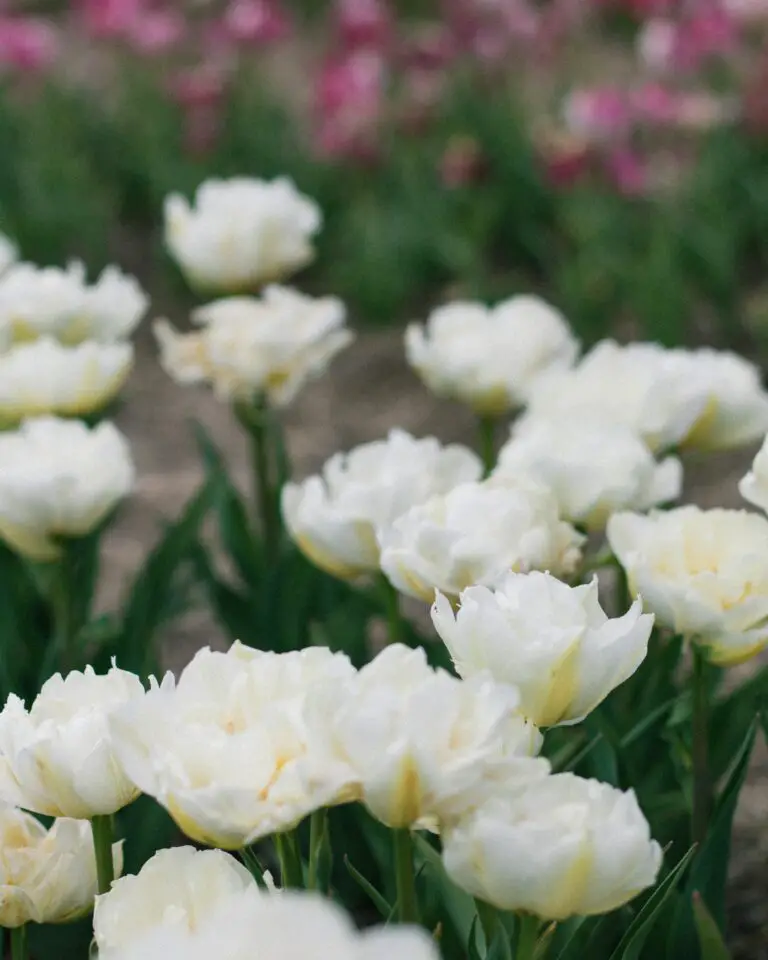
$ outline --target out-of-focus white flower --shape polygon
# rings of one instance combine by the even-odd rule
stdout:
[[[199,842],[228,849],[241,848],[264,836],[292,828],[312,810],[353,797],[354,778],[349,768],[325,749],[324,731],[305,723],[306,700],[310,689],[319,696],[328,687],[334,700],[341,701],[355,672],[345,655],[314,647],[284,654],[267,653],[236,644],[225,654],[202,649],[183,671],[177,683],[170,674],[141,700],[112,717],[112,734],[119,759],[134,784],[165,807],[185,834]]]
[[[17,432],[0,433],[0,537],[19,553],[39,561],[55,559],[62,549],[56,538],[81,537],[91,532],[130,491],[134,482],[134,469],[127,441],[112,423],[104,422],[91,429],[81,421],[42,417],[26,421]]]
[[[139,791],[127,778],[115,756],[108,723],[110,715],[126,703],[143,700],[145,691],[137,675],[113,667],[105,675],[97,675],[89,665],[84,672],[72,671],[64,679],[59,673],[46,680],[28,712],[18,696],[10,695],[0,715],[0,800],[45,815],[83,819],[114,813],[135,799]]]
[[[72,261],[66,269],[54,267],[41,268],[29,263],[17,263],[0,276],[0,326],[14,342],[33,340],[41,336],[52,336],[68,346],[91,339],[101,342],[112,342],[128,337],[139,323],[148,306],[148,299],[136,280],[113,266],[106,268],[93,286],[87,284],[84,264]]]
[[[12,928],[28,923],[58,923],[71,921],[91,910],[97,890],[97,875],[90,822],[63,818],[57,819],[48,830],[32,815],[10,806],[1,806],[0,811],[0,926]],[[122,843],[112,845],[115,874],[119,875],[122,868]]]
[[[491,308],[475,302],[455,302],[433,311],[425,327],[417,324],[409,325],[405,335],[407,359],[427,385],[437,394],[455,397],[470,405],[479,413],[494,416],[523,405],[532,381],[548,368],[568,368],[575,360],[579,347],[564,318],[558,311],[536,296],[515,296]]]
[[[606,784],[568,774],[557,774],[531,783],[526,790],[507,796],[497,795],[452,828],[443,836],[443,861],[450,878],[469,893],[504,910],[525,911],[549,920],[611,912],[653,884],[661,865],[662,851],[651,838],[649,827],[632,791],[624,793]]]
[[[482,464],[473,452],[460,445],[441,446],[434,437],[418,440],[401,430],[392,430],[386,440],[364,444],[345,454],[336,454],[324,465],[321,475],[312,476],[299,484],[288,484],[283,490],[282,505],[286,526],[302,552],[320,567],[337,576],[352,577],[379,569],[379,548],[376,534],[413,506],[448,491],[460,483],[478,480],[482,472]]]
[[[255,291],[260,285],[284,278],[309,263],[314,257],[312,238],[320,228],[321,216],[318,205],[298,191],[291,180],[284,177],[269,181],[239,177],[228,180],[210,179],[197,189],[193,207],[179,194],[171,194],[165,201],[165,242],[170,252],[192,285],[202,291],[232,293]]]
[[[599,604],[597,580],[573,588],[546,573],[534,572],[527,574],[508,574],[495,590],[479,585],[462,591],[459,609],[455,614],[448,599],[439,593],[431,612],[434,626],[450,652],[460,676],[467,678],[486,672],[497,682],[515,685],[520,693],[520,711],[540,727],[581,721],[614,689],[636,671],[646,654],[654,617],[641,613],[642,603],[638,599],[624,616],[609,620]]]
[[[584,538],[568,523],[560,519],[555,498],[549,489],[525,477],[513,479],[496,478],[479,483],[463,484],[408,511],[380,533],[381,567],[393,585],[401,592],[431,602],[437,589],[455,599],[468,585],[493,583],[509,571],[526,572],[532,569],[545,569],[557,574],[572,572],[580,560],[580,546]]]
[[[4,273],[9,267],[17,261],[19,253],[18,248],[12,240],[4,234],[0,233],[0,275]]]
[[[619,423],[634,430],[654,452],[679,445],[707,449],[734,447],[756,439],[768,430],[768,395],[761,387],[757,369],[747,361],[731,353],[708,350],[668,350],[655,343],[636,343],[620,346],[612,341],[602,341],[572,370],[548,372],[536,382],[529,397],[530,417],[553,420],[581,417],[586,420]]]
[[[200,851],[187,847],[160,851],[151,858],[136,876],[125,877],[115,883],[110,892],[97,898],[94,916],[94,932],[100,960],[168,960],[182,957],[186,960],[251,960],[255,956],[266,958],[292,957],[308,960],[382,960],[394,956],[407,960],[439,960],[437,950],[428,934],[421,929],[398,926],[358,932],[337,906],[318,895],[289,891],[261,895],[249,874],[234,858],[218,850]]]
[[[754,513],[724,509],[702,510],[694,506],[686,506],[667,512],[655,512],[647,516],[625,513],[613,515],[608,525],[608,538],[612,549],[627,573],[631,590],[641,594],[647,608],[654,612],[659,623],[704,645],[712,662],[725,666],[743,662],[768,645],[768,520]]]
[[[751,469],[741,480],[739,484],[739,491],[744,499],[768,513],[768,436],[753,461]]]
[[[450,822],[484,800],[492,784],[503,783],[509,791],[549,772],[547,761],[532,757],[542,743],[537,729],[517,715],[518,692],[512,687],[495,684],[487,674],[465,682],[428,665],[424,651],[395,644],[388,647],[358,673],[353,694],[340,705],[329,704],[336,752],[346,758],[359,777],[363,802],[377,818],[391,827],[430,826]]]
[[[220,398],[251,400],[255,394],[262,393],[273,403],[281,406],[290,402],[307,380],[322,373],[336,354],[351,342],[353,334],[345,325],[345,306],[335,297],[311,298],[285,287],[269,286],[261,298],[233,297],[214,302],[195,311],[192,319],[203,328],[198,332],[179,334],[163,319],[154,324],[163,367],[179,383],[210,383]]]
[[[82,416],[102,410],[114,399],[128,376],[133,362],[133,347],[127,343],[100,344],[91,340],[70,348],[49,337],[43,337],[32,343],[19,344],[0,356],[0,428],[17,424],[26,418],[48,414]]]
[[[702,396],[706,397],[704,413],[684,440],[685,447],[708,450],[730,449],[754,442],[768,432],[768,394],[762,387],[759,369],[756,365],[734,353],[701,348],[696,350],[675,349],[669,352],[672,376],[696,386]]]
[[[658,464],[646,445],[630,428],[620,424],[571,418],[551,420],[526,418],[501,451],[494,475],[514,477],[524,473],[550,487],[556,496],[562,517],[593,530],[601,530],[613,512],[629,509],[644,510],[679,497],[682,485],[682,467],[678,459],[670,456]]]

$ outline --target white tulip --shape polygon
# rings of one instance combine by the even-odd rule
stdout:
[[[53,560],[62,552],[59,539],[85,536],[98,526],[130,491],[134,482],[134,469],[127,441],[111,423],[104,422],[91,429],[80,421],[42,417],[25,421],[17,432],[0,433],[0,538],[21,554],[39,561]]]
[[[85,819],[114,813],[135,799],[139,792],[123,772],[115,753],[109,729],[109,716],[128,702],[140,702],[146,693],[137,675],[113,667],[105,675],[96,675],[89,665],[84,672],[72,671],[64,678],[58,674],[46,680],[28,712],[17,695],[10,695],[0,715],[0,800],[44,815]]]
[[[359,777],[362,800],[374,816],[391,827],[432,826],[449,822],[481,802],[493,784],[504,783],[509,791],[549,772],[548,762],[531,756],[541,747],[539,732],[517,715],[518,697],[515,688],[496,684],[486,675],[463,681],[428,665],[424,651],[395,644],[388,647],[360,671],[353,686],[353,694],[339,704],[326,703],[322,723],[332,716],[332,736],[337,754],[346,758]]]
[[[568,774],[558,774],[533,782],[527,789],[510,796],[497,795],[452,828],[443,836],[443,861],[448,874],[459,887],[501,909],[528,912],[548,920],[562,920],[571,916],[607,913],[623,905],[655,882],[663,856],[660,847],[650,838],[650,830],[632,791],[624,793],[606,784]]]
[[[432,621],[451,654],[458,673],[465,679],[487,671],[497,682],[515,685],[520,693],[520,711],[540,727],[579,722],[613,690],[636,671],[646,654],[654,617],[642,614],[642,602],[638,599],[624,616],[610,620],[600,607],[597,580],[573,588],[546,573],[533,572],[529,574],[508,574],[495,590],[479,585],[462,591],[459,609],[455,614],[448,599],[439,593],[432,609]]]
[[[621,346],[611,341],[602,341],[593,348],[574,369],[550,371],[538,379],[529,394],[529,417],[554,421],[577,418],[621,424],[634,432],[655,452],[680,444],[707,412],[708,398],[698,382],[680,375],[671,359],[671,352],[654,343],[637,343]]]
[[[532,569],[547,569],[555,573],[572,573],[581,558],[580,546],[584,538],[568,523],[560,519],[556,501],[549,489],[522,476],[516,480],[499,478],[457,486],[447,494],[413,508],[380,532],[381,567],[393,585],[401,592],[431,602],[437,589],[455,599],[468,585],[493,583],[509,571],[527,572]]]
[[[344,325],[346,308],[334,297],[312,298],[285,287],[269,286],[261,298],[234,297],[217,301],[195,311],[192,319],[203,328],[198,332],[179,334],[163,319],[154,324],[163,367],[179,383],[210,383],[220,398],[249,401],[255,394],[264,393],[273,404],[284,405],[291,401],[306,381],[321,374],[338,352],[351,342],[353,335]]]
[[[551,488],[557,497],[562,517],[593,530],[602,530],[611,514],[619,510],[633,509],[642,510],[673,500],[679,496],[682,488],[682,466],[677,458],[669,457],[658,464],[642,440],[629,428],[624,425],[569,418],[551,421],[527,417],[501,450],[495,476],[514,476],[526,474]]]
[[[696,350],[677,349],[669,352],[672,375],[697,387],[706,399],[705,412],[685,439],[685,446],[694,449],[711,450],[730,449],[755,442],[768,431],[768,394],[762,387],[759,367],[734,353],[701,348]]]
[[[549,368],[568,368],[576,359],[579,347],[564,317],[554,308],[536,296],[515,296],[490,308],[476,302],[455,302],[437,309],[429,316],[426,327],[416,324],[409,325],[405,335],[406,357],[427,385],[437,394],[455,397],[470,405],[479,413],[494,416],[523,405],[533,380]]]
[[[0,275],[7,271],[9,267],[18,260],[19,253],[17,245],[8,237],[4,234],[0,233]]]
[[[768,645],[768,519],[743,511],[717,509],[704,511],[692,505],[673,510],[644,516],[627,513],[614,515],[608,523],[608,538],[612,549],[627,573],[631,591],[642,594],[645,606],[655,614],[658,623],[705,646],[712,662],[725,666],[743,662]]]
[[[751,470],[742,478],[739,484],[739,490],[744,499],[768,513],[768,438],[767,436],[760,450],[753,461]]]
[[[28,923],[64,923],[90,912],[97,890],[97,874],[90,822],[63,818],[57,819],[48,830],[35,817],[14,807],[1,806],[0,811],[0,926],[11,928]],[[122,868],[122,843],[113,844],[113,866],[117,876]]]
[[[72,261],[66,269],[54,267],[41,268],[29,263],[17,263],[0,276],[0,327],[16,342],[36,339],[41,336],[51,336],[70,346],[90,339],[102,342],[112,342],[128,337],[138,325],[148,306],[148,299],[135,279],[124,274],[116,267],[107,267],[93,286],[87,286],[84,264]]]
[[[436,946],[425,930],[399,926],[358,931],[337,906],[320,896],[292,891],[261,895],[249,874],[234,858],[217,850],[199,851],[187,847],[160,851],[148,861],[138,874],[115,882],[110,892],[97,899],[94,917],[94,934],[100,960],[211,960],[241,960],[289,958],[312,960],[381,960],[396,956],[402,960],[439,960]]]
[[[173,194],[165,200],[165,242],[170,252],[192,285],[204,291],[230,293],[255,291],[259,286],[285,277],[309,263],[314,257],[312,238],[321,226],[321,212],[314,202],[297,191],[291,180],[284,177],[269,181],[239,177],[228,180],[209,179],[198,188],[193,207],[181,195]]]
[[[19,344],[0,356],[0,428],[16,425],[25,418],[47,414],[82,416],[100,411],[114,399],[129,374],[133,361],[133,349],[129,343],[100,344],[90,340],[70,348],[49,337],[42,337],[32,343]]]
[[[376,533],[413,506],[448,491],[459,483],[477,480],[482,472],[482,464],[471,450],[459,445],[441,446],[434,437],[418,440],[401,430],[392,430],[386,440],[364,444],[345,454],[336,454],[323,466],[322,473],[297,484],[287,484],[282,493],[282,507],[287,529],[303,553],[318,566],[337,576],[347,578],[379,570],[379,550]]]
[[[233,850],[247,845],[261,837],[292,828],[312,810],[348,799],[355,780],[347,766],[325,750],[324,732],[305,723],[306,700],[310,689],[319,696],[328,687],[334,700],[340,703],[355,672],[345,655],[314,647],[284,654],[267,653],[236,644],[225,654],[201,649],[175,682],[170,674],[144,698],[112,717],[113,741],[123,767],[136,786],[166,808],[184,833],[198,842]]]

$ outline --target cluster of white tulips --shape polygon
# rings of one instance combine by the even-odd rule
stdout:
[[[473,918],[459,955],[543,960],[564,924],[575,938],[583,918],[618,910],[658,882],[663,856],[633,789],[575,773],[550,747],[583,729],[610,730],[602,708],[649,662],[660,662],[678,637],[693,665],[678,697],[617,739],[617,752],[673,710],[691,727],[693,786],[683,797],[703,857],[717,788],[707,764],[707,706],[714,693],[711,671],[745,661],[768,646],[768,520],[759,512],[668,507],[681,493],[684,454],[758,442],[768,431],[768,398],[754,366],[733,354],[602,342],[584,355],[563,316],[536,296],[516,296],[493,308],[455,301],[405,332],[406,357],[432,391],[470,404],[478,415],[481,453],[393,429],[387,437],[332,456],[317,476],[291,482],[280,463],[275,409],[284,406],[352,340],[342,303],[274,284],[309,261],[321,214],[290,182],[237,180],[204,183],[193,205],[171,196],[166,207],[166,244],[194,288],[222,296],[192,313],[199,330],[179,334],[164,320],[155,324],[162,364],[179,383],[204,383],[231,406],[253,443],[261,533],[264,555],[276,571],[291,540],[312,565],[366,597],[378,586],[390,632],[361,665],[341,650],[318,644],[280,652],[233,643],[226,653],[203,648],[179,674],[156,679],[119,668],[55,672],[27,704],[11,692],[0,718],[0,926],[10,928],[14,960],[26,959],[28,925],[66,922],[91,911],[98,960],[234,960],[308,958],[434,960],[442,949],[442,921],[427,931],[423,873],[440,870],[442,896],[468,905]],[[111,268],[89,287],[78,264],[61,271],[12,262],[10,252],[0,283],[0,420],[11,429],[0,437],[0,539],[39,571],[59,562],[68,544],[93,533],[132,486],[134,473],[126,442],[110,424],[60,418],[101,415],[132,364],[129,336],[148,306],[136,283]],[[349,868],[389,925],[360,932],[342,910],[336,865],[346,852],[331,827],[344,811],[387,848],[379,857],[381,890]],[[142,795],[164,808],[191,845],[160,850],[134,875],[119,877],[131,836],[115,841],[115,816]],[[768,441],[739,487],[746,501],[768,511]],[[400,594],[430,604],[434,636],[424,637],[402,617]],[[650,930],[652,896],[625,935]],[[610,605],[602,603],[603,569],[617,582]],[[503,419],[516,416],[498,455],[494,443]],[[664,880],[665,899],[680,877],[673,871]],[[673,850],[680,876],[689,861]],[[678,660],[664,681],[677,682]]]

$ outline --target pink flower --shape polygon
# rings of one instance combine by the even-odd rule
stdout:
[[[612,87],[596,87],[591,89],[583,88],[572,91],[565,100],[563,111],[566,126],[570,133],[589,142],[612,140],[623,137],[629,131],[631,120],[631,113],[625,92]]]
[[[630,97],[631,108],[638,120],[654,124],[665,124],[674,122],[677,116],[679,107],[679,99],[678,94],[659,83],[647,83],[631,92]]]
[[[194,68],[182,71],[173,76],[168,85],[168,93],[182,106],[190,109],[215,107],[223,97],[225,90],[225,79],[221,71],[209,64],[202,64]]]
[[[336,0],[334,11],[337,30],[343,46],[348,49],[366,47],[380,50],[388,46],[393,34],[393,20],[391,11],[384,0]]]
[[[647,166],[643,158],[630,149],[618,149],[607,156],[605,162],[606,172],[610,180],[620,193],[626,196],[640,196],[647,192],[649,183]]]
[[[642,62],[650,69],[657,72],[663,72],[669,69],[674,62],[677,43],[677,28],[674,22],[668,19],[654,18],[646,22],[641,28],[636,41],[637,52]]]
[[[321,154],[333,156],[348,156],[355,159],[368,159],[375,150],[374,145],[382,112],[385,75],[385,65],[381,56],[369,50],[359,50],[324,65],[318,81],[316,106],[319,116],[316,143]]]
[[[679,24],[677,33],[674,56],[676,65],[690,69],[696,69],[707,59],[728,54],[733,50],[737,42],[737,32],[732,18],[723,10],[712,9],[706,12],[700,13]]]
[[[447,0],[447,18],[457,42],[480,59],[491,63],[501,61],[513,47],[521,42],[528,43],[538,35],[540,17],[537,10],[528,0]]]
[[[144,0],[80,0],[79,7],[79,12],[86,31],[92,36],[105,38],[110,37],[123,36],[141,16],[144,11]]]
[[[537,137],[537,144],[546,179],[556,187],[562,189],[569,188],[584,178],[591,169],[593,157],[588,144],[563,132],[559,131]]]
[[[232,0],[224,13],[223,26],[225,31],[231,39],[239,43],[250,43],[257,44],[274,42],[285,38],[291,34],[291,23],[286,13],[272,0]]]
[[[143,54],[151,55],[163,53],[177,45],[184,38],[186,31],[186,22],[179,12],[169,9],[145,11],[126,27],[125,31],[126,39],[134,49]]]
[[[0,17],[0,65],[30,72],[42,70],[50,66],[59,55],[59,35],[52,23],[43,19],[31,17]]]
[[[724,0],[723,5],[725,12],[741,24],[747,25],[765,23],[768,19],[768,0]]]

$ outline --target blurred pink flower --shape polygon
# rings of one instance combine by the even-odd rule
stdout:
[[[178,72],[170,80],[168,84],[168,92],[179,104],[186,108],[207,108],[217,106],[223,97],[226,85],[225,78],[220,70],[208,64],[202,64],[196,67]]]
[[[588,144],[561,131],[551,131],[536,138],[538,151],[546,179],[557,188],[564,189],[572,186],[584,178],[591,169],[593,157]]]
[[[723,7],[726,13],[739,23],[744,25],[759,24],[768,21],[768,0],[723,0]]]
[[[103,38],[123,36],[143,14],[145,5],[143,0],[79,0],[78,11],[85,29],[90,35]]]
[[[739,113],[739,105],[735,99],[715,95],[707,91],[681,93],[678,98],[676,121],[679,126],[694,131],[701,131],[722,125],[736,119]]]
[[[59,35],[53,24],[44,19],[31,17],[0,17],[0,65],[32,72],[43,70],[51,65],[57,58],[59,51]]]
[[[322,69],[318,80],[316,107],[318,118],[316,145],[322,154],[333,156],[346,156],[356,159],[368,159],[375,150],[374,144],[382,112],[385,77],[385,63],[380,55],[370,50],[357,50],[326,63]]]
[[[232,0],[224,13],[223,27],[226,34],[234,41],[241,43],[269,43],[284,39],[291,34],[291,22],[286,12],[273,0]]]
[[[484,160],[481,149],[477,141],[473,137],[465,136],[453,136],[449,141],[440,160],[439,169],[441,180],[444,186],[450,189],[458,188],[476,182],[483,172]]]
[[[512,47],[522,42],[528,43],[538,35],[540,17],[536,7],[527,0],[445,0],[446,17],[457,43],[482,60],[489,62],[498,62],[506,56]]]
[[[649,185],[648,169],[645,161],[639,154],[629,149],[622,148],[614,151],[605,158],[605,168],[610,181],[623,196],[640,196],[647,192]]]
[[[404,40],[400,54],[400,59],[405,66],[424,71],[433,71],[442,70],[456,58],[458,50],[454,37],[446,26],[435,22],[422,24],[412,29]]]
[[[630,102],[632,111],[636,119],[653,124],[667,124],[675,121],[679,107],[679,97],[676,91],[671,90],[662,84],[653,82],[645,84],[630,92]]]
[[[167,8],[163,9],[145,11],[126,27],[125,32],[126,39],[133,48],[143,54],[150,55],[163,53],[177,45],[184,37],[186,33],[186,23],[184,17],[177,11]]]
[[[335,0],[334,13],[336,28],[343,46],[348,50],[364,47],[382,50],[389,45],[393,34],[393,15],[385,0]]]
[[[636,39],[636,50],[641,61],[650,69],[657,72],[664,72],[672,66],[674,61],[677,41],[677,26],[672,20],[661,18],[655,18],[647,21],[641,28]]]
[[[696,69],[708,58],[720,56],[730,53],[736,46],[738,39],[738,33],[733,19],[722,9],[713,8],[696,14],[689,19],[681,22],[678,26],[674,54],[675,65],[689,69]]]
[[[567,96],[563,106],[563,114],[566,126],[570,133],[589,142],[620,139],[628,132],[632,119],[630,106],[626,94],[621,90],[614,87],[605,87],[583,88],[574,90]]]

